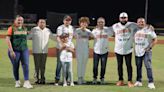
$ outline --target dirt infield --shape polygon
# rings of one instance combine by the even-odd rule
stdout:
[[[0,38],[5,38],[7,36],[5,35],[0,35]]]
[[[164,40],[158,40],[157,44],[164,44]]]
[[[56,48],[49,48],[48,51],[48,57],[56,57]],[[89,58],[92,58],[93,56],[93,49],[90,49],[89,52]],[[108,57],[114,57],[116,55],[112,52],[111,51],[108,55]],[[30,54],[32,54],[32,50],[30,50]],[[75,52],[73,56],[75,59]]]

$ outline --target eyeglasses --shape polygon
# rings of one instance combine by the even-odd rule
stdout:
[[[122,19],[126,19],[128,17],[119,17]]]

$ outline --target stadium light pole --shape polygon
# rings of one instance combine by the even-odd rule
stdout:
[[[146,0],[145,5],[145,20],[147,23],[148,19],[148,0]]]

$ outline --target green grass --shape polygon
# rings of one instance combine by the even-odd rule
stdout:
[[[8,32],[5,30],[0,30],[0,36],[2,34],[6,34]]]
[[[164,61],[163,63],[164,58],[163,56],[164,54],[163,49],[164,51],[164,46],[162,45],[156,45],[153,49],[153,61],[152,63],[153,67],[153,71],[156,88],[155,90],[151,90],[147,88],[147,80],[146,71],[144,67],[143,68],[143,87],[139,87],[129,88],[126,86],[121,87],[115,86],[115,82],[116,83],[118,79],[117,72],[117,65],[115,57],[111,58],[109,56],[106,70],[105,81],[107,85],[75,85],[74,87],[70,87],[54,86],[52,83],[54,82],[54,78],[56,66],[56,58],[54,57],[48,57],[46,67],[46,72],[45,77],[46,75],[46,80],[48,84],[44,85],[34,85],[34,89],[16,88],[14,87],[15,83],[13,77],[12,70],[12,66],[9,60],[7,53],[7,45],[4,39],[0,39],[0,92],[48,92],[90,92],[88,91],[97,92],[163,92],[164,88],[164,77],[163,79],[164,73],[163,74],[164,68]],[[93,64],[92,60],[94,59],[90,58],[87,64],[86,75],[85,74],[86,81],[91,82],[92,80],[93,73],[92,72]],[[34,56],[30,55],[30,80],[33,85],[34,81],[33,74],[34,72],[34,68],[33,57]],[[75,59],[74,58],[73,65],[73,69],[74,81],[77,81],[77,64]],[[134,57],[133,55],[133,81],[135,81],[136,73]],[[124,77],[126,84],[127,82],[127,76],[125,62],[124,64]],[[110,51],[113,51],[114,46],[114,42],[110,42],[109,47],[110,47]],[[23,78],[22,69],[20,66],[20,78],[23,85]],[[55,42],[51,41],[50,42],[49,47],[53,47],[55,46]],[[28,41],[28,45],[30,49],[31,47],[31,41]],[[90,41],[90,46],[92,49],[93,45],[93,41]],[[160,39],[164,39],[161,35]]]
[[[160,40],[164,40],[164,36],[158,36],[156,37]]]

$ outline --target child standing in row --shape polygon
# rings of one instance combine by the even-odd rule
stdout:
[[[60,52],[60,58],[62,66],[63,74],[63,85],[64,87],[67,86],[67,79],[70,78],[70,86],[74,86],[73,78],[72,65],[72,59],[73,61],[72,57],[73,59],[74,46],[72,42],[70,41],[68,41],[69,34],[65,33],[64,33],[60,36],[61,42],[62,40],[62,45],[60,45],[60,50],[59,48]],[[68,77],[68,78],[65,77],[69,76]]]
[[[79,86],[81,84],[87,83],[84,81],[85,72],[86,68],[87,61],[88,63],[89,49],[89,39],[92,35],[91,31],[87,28],[89,24],[89,18],[87,17],[82,17],[79,19],[79,23],[80,27],[75,30],[74,35],[76,39],[76,52],[77,66],[78,82]]]

